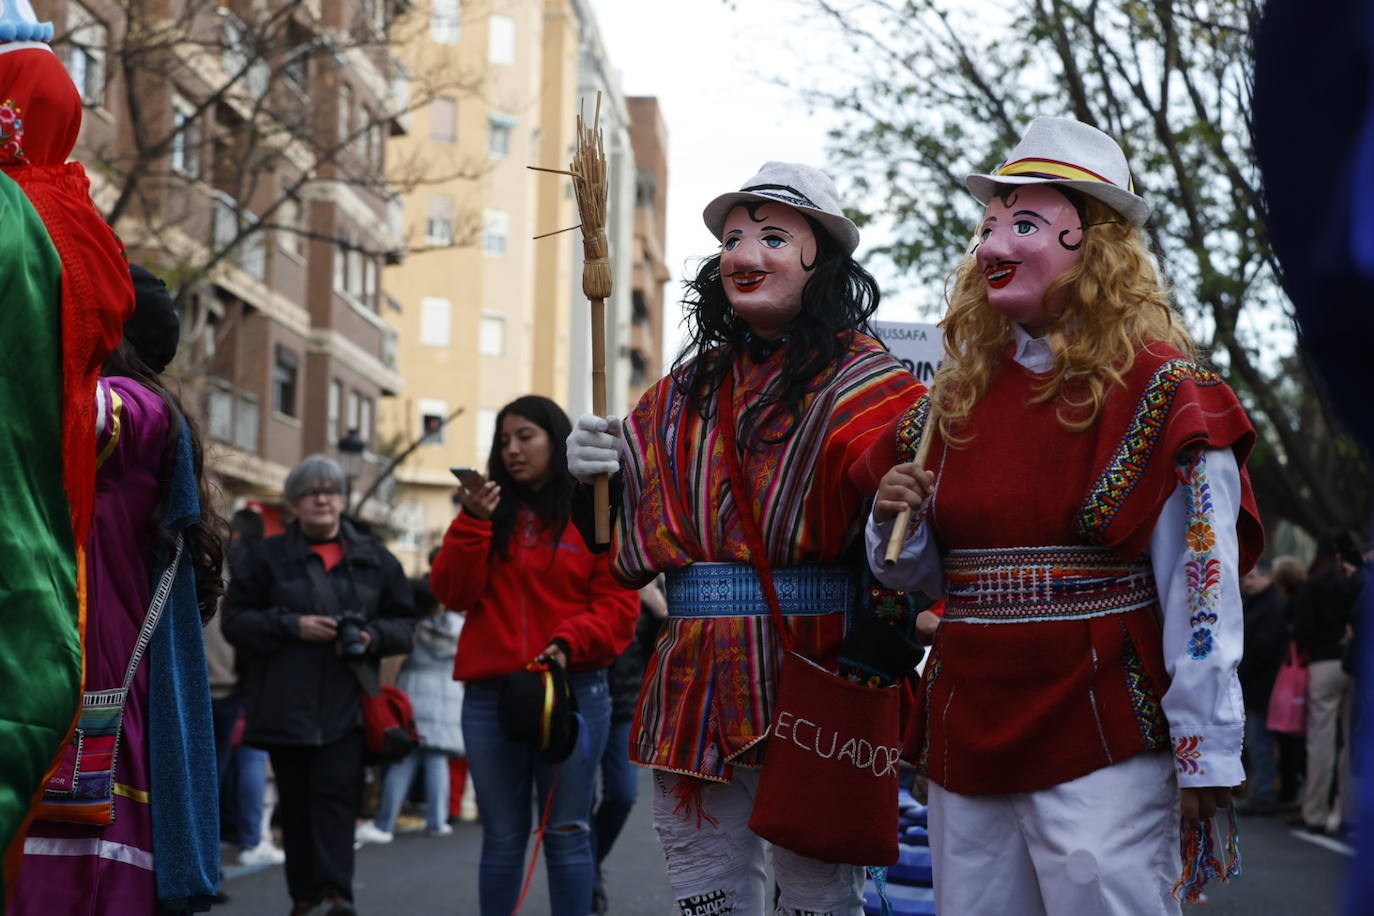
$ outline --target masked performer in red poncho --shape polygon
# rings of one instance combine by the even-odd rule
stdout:
[[[786,611],[786,625],[802,654],[833,671],[839,664],[849,603],[858,583],[843,558],[857,541],[869,495],[848,476],[851,465],[923,387],[866,330],[879,297],[875,281],[852,259],[859,231],[842,213],[833,183],[815,168],[771,161],[740,189],[714,199],[704,210],[705,223],[722,244],[687,285],[692,339],[672,373],[650,388],[623,424],[585,415],[569,439],[569,467],[580,480],[623,467],[623,501],[613,541],[613,571],[626,585],[639,586],[666,572],[669,617],[649,663],[630,738],[631,760],[655,769],[654,820],[682,913],[757,916],[772,911],[772,895],[765,886],[765,842],[748,827],[773,712],[781,646],[759,586],[742,512],[757,512],[765,551],[780,593],[841,596],[828,600],[800,600]],[[780,890],[779,913],[857,914],[862,911],[863,869],[827,864],[775,845],[772,859]],[[731,483],[725,400],[737,421],[738,461],[745,494]]]
[[[947,605],[924,675],[907,749],[930,780],[930,829],[937,911],[965,916],[1050,913],[1177,914],[1177,896],[1195,896],[1206,877],[1237,873],[1233,819],[1230,839],[1216,837],[1210,819],[1242,780],[1243,705],[1235,670],[1243,648],[1239,580],[1262,549],[1262,534],[1244,464],[1256,436],[1241,405],[1219,375],[1199,365],[1142,237],[1149,206],[1132,191],[1126,160],[1110,137],[1075,120],[1040,118],[994,174],[969,176],[967,186],[986,207],[971,252],[957,272],[944,328],[947,359],[933,385],[939,421],[926,428],[929,398],[921,398],[864,459],[869,475],[883,478],[868,531],[871,568],[887,585],[946,595]],[[917,510],[898,565],[885,570],[882,558],[895,515],[905,505]],[[926,471],[907,463],[923,435],[933,436]],[[1184,879],[1180,879],[1180,813],[1185,831]]]
[[[10,0],[0,7],[0,204],[0,281],[6,310],[0,325],[0,353],[4,366],[0,393],[5,407],[0,425],[0,460],[7,482],[0,490],[0,629],[0,822],[0,843],[6,844],[6,893],[19,862],[22,828],[45,771],[54,763],[76,713],[82,685],[82,628],[84,608],[84,543],[90,527],[96,471],[96,382],[102,363],[118,342],[133,305],[133,291],[122,246],[91,203],[87,178],[80,163],[67,162],[80,128],[83,106],[76,87],[48,45],[53,26],[37,22],[26,1]]]

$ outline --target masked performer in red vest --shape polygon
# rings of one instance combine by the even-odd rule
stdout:
[[[28,2],[0,3],[0,223],[0,289],[4,290],[5,314],[0,323],[0,350],[6,370],[1,388],[0,463],[5,469],[5,486],[0,488],[0,633],[0,826],[0,844],[7,844],[4,892],[16,873],[29,806],[66,738],[81,696],[85,542],[91,526],[96,476],[96,383],[102,363],[121,339],[122,328],[133,307],[133,292],[123,247],[93,205],[82,164],[69,161],[82,121],[82,98],[51,47],[52,24],[38,23]]]
[[[958,270],[944,327],[947,358],[933,386],[939,421],[925,428],[929,399],[921,398],[863,460],[871,475],[884,475],[867,534],[874,573],[888,585],[946,595],[947,605],[925,672],[907,749],[930,779],[930,831],[938,912],[960,914],[1177,913],[1182,892],[1194,895],[1208,876],[1236,873],[1234,833],[1218,841],[1210,820],[1242,780],[1243,705],[1235,670],[1243,648],[1239,578],[1262,549],[1262,534],[1244,463],[1256,436],[1239,402],[1217,374],[1199,365],[1140,232],[1149,208],[1132,190],[1126,159],[1110,137],[1074,120],[1040,117],[993,175],[971,175],[965,184],[986,207],[970,254]],[[882,555],[898,509],[916,509],[898,566],[884,570]],[[907,462],[923,434],[934,436],[925,471]],[[1185,833],[1185,878],[1180,879],[1180,812]]]
[[[780,648],[751,560],[749,542],[725,457],[721,400],[729,396],[737,422],[739,460],[779,592],[835,595],[852,588],[853,578],[841,559],[860,534],[868,495],[850,480],[849,468],[923,388],[868,332],[867,321],[879,302],[876,282],[851,258],[860,234],[842,213],[832,181],[811,167],[770,161],[737,192],[725,193],[706,206],[704,222],[723,245],[688,284],[691,340],[672,373],[649,390],[623,424],[585,415],[569,439],[569,468],[582,480],[623,467],[623,498],[613,545],[613,571],[626,585],[639,586],[666,572],[669,616],[648,668],[630,738],[631,760],[655,769],[654,819],[682,913],[760,916],[773,905],[765,880],[765,842],[747,828],[773,707]],[[781,892],[779,913],[856,914],[862,912],[862,868],[822,863],[774,846],[773,863]],[[789,608],[785,620],[802,654],[835,671],[845,630],[846,598]]]

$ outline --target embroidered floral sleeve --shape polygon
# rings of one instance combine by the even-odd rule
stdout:
[[[21,111],[13,100],[7,98],[0,101],[0,162],[8,164],[26,164],[28,160],[23,150],[24,124]]]
[[[1231,450],[1207,450],[1187,458],[1179,468],[1181,481],[1160,515],[1150,540],[1150,554],[1163,610],[1163,646],[1166,666],[1172,680],[1162,702],[1170,730],[1180,786],[1235,786],[1245,777],[1239,760],[1245,716],[1236,671],[1243,648],[1243,624],[1239,586],[1236,522],[1240,506],[1240,474]]]

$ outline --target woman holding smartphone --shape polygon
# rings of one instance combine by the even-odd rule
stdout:
[[[638,614],[638,592],[619,586],[610,575],[607,554],[593,554],[569,518],[574,482],[567,468],[565,442],[572,425],[560,406],[547,398],[531,395],[512,401],[498,413],[486,481],[463,475],[461,512],[453,521],[432,567],[431,586],[445,606],[468,611],[454,666],[454,678],[466,682],[462,719],[471,775],[482,816],[483,842],[479,874],[480,912],[485,916],[504,916],[514,909],[519,893],[533,815],[532,788],[549,810],[544,843],[553,916],[585,916],[589,913],[595,874],[594,851],[589,826],[596,768],[605,744],[611,715],[606,669],[632,638]],[[535,662],[566,668],[583,720],[583,736],[570,757],[556,767],[541,760],[534,747],[506,739],[496,712],[503,678]]]

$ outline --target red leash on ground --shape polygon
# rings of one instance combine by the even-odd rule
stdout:
[[[523,905],[532,881],[548,819],[553,798],[557,787],[560,767],[555,766],[548,794],[544,804],[539,826],[535,832],[535,842],[525,880],[520,895],[510,916],[516,916]]]

